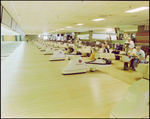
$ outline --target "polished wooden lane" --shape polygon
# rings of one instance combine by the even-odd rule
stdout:
[[[106,71],[108,67],[97,70],[94,72],[88,72],[84,74],[72,75],[62,75],[61,71],[64,66],[70,61],[66,60],[64,61],[50,62],[49,59],[50,55],[44,55],[36,46],[31,43],[27,43],[23,42],[8,58],[1,63],[1,116],[4,117],[66,117],[109,117],[110,111],[119,103],[126,93],[127,89],[130,85],[111,76]]]

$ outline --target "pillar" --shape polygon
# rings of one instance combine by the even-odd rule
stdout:
[[[89,42],[91,42],[92,41],[92,37],[93,31],[89,31]]]

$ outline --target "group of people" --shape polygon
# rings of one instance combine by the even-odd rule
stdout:
[[[136,67],[137,67],[138,63],[144,63],[145,61],[145,53],[141,48],[141,46],[136,46],[135,48],[135,45],[133,41],[132,41],[130,37],[129,37],[127,41],[126,40],[125,44],[128,43],[129,43],[128,49],[126,44],[125,46],[126,50],[129,49],[127,52],[127,55],[131,55],[136,56],[130,60],[130,70],[131,68],[134,72]],[[119,42],[116,46],[115,52],[114,50],[112,53],[116,54],[120,54],[119,53],[122,49],[122,47],[120,43]],[[116,60],[119,60],[121,58],[118,56],[116,56]]]
[[[131,68],[134,72],[135,70],[135,69],[138,63],[144,63],[145,61],[145,53],[141,48],[141,46],[136,46],[135,48],[135,45],[133,41],[131,41],[131,38],[127,38],[129,39],[125,42],[127,43],[131,43],[130,44],[128,47],[129,50],[127,52],[128,55],[132,55],[135,56],[135,57],[131,59],[130,64],[130,70]],[[105,43],[101,43],[95,47],[92,51],[92,52],[91,56],[90,56],[92,60],[95,60],[95,57],[97,53],[107,53],[111,52],[109,50],[110,48],[107,42]],[[120,56],[118,56],[118,55],[123,48],[121,44],[119,43],[117,43],[116,46],[115,50],[110,53],[114,53],[116,56],[115,60],[116,58],[116,60],[120,60]],[[68,48],[71,51],[69,52],[73,52],[74,50],[72,43],[71,41]],[[125,44],[125,49],[127,49],[126,45]],[[78,52],[77,52],[77,54],[82,54]]]
[[[134,70],[132,71],[135,71],[135,69],[139,63],[145,63],[145,53],[141,48],[141,46],[136,46],[136,48],[129,48],[128,55],[132,55],[137,57],[131,59],[130,64],[130,68]]]
[[[109,52],[110,47],[107,42],[105,43],[101,43],[98,45],[98,49],[97,49],[99,53],[109,53],[110,51]]]

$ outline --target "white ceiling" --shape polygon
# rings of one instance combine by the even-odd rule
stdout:
[[[55,32],[52,33],[56,33],[57,28],[58,29],[57,33],[75,32],[79,32],[92,30],[97,31],[105,31],[106,29],[107,28],[114,29],[115,25],[121,29],[122,30],[137,30],[138,25],[149,25],[149,9],[138,12],[132,13],[126,13],[125,11],[136,8],[141,7],[149,7],[149,1],[82,1],[28,1],[1,1],[1,3],[5,8],[11,15],[21,28],[24,32],[26,34],[35,34],[50,33],[50,31],[55,31]],[[105,20],[95,22],[91,20],[98,18],[105,18]],[[83,23],[84,25],[79,26],[75,25],[78,23]],[[66,28],[68,26],[72,26],[72,28]],[[61,28],[65,28],[64,30],[58,30]]]

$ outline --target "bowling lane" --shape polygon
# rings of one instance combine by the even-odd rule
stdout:
[[[2,61],[8,57],[9,57],[10,54],[15,50],[16,50],[16,48],[23,42],[21,41],[22,42],[16,41],[18,42],[14,41],[1,41],[1,61]]]
[[[129,85],[117,79],[107,75],[105,71],[97,70],[94,72],[88,72],[84,74],[72,75],[62,75],[61,71],[66,65],[69,61],[68,60],[62,61],[50,62],[49,59],[50,55],[45,55],[33,44],[24,42],[6,59],[1,63],[1,109],[1,117],[98,117],[102,118],[106,117],[109,118],[110,112],[123,98]]]

